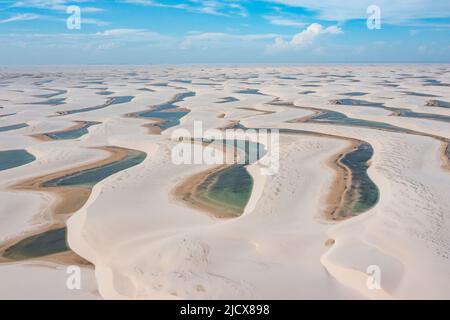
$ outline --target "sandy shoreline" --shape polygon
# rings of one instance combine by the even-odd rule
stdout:
[[[156,111],[160,106],[165,105],[172,105],[173,103],[173,108],[165,109],[158,112],[165,113],[185,112],[189,113],[191,110],[185,107],[180,107],[174,104],[180,102],[178,98],[183,96],[184,93],[176,94],[168,101],[164,103],[153,105],[147,108],[147,110],[136,112],[128,113],[123,116],[129,118],[133,118],[144,119],[152,122],[142,126],[148,129],[148,134],[155,135],[161,135],[164,130],[160,126],[166,121],[163,119],[147,117],[140,117],[139,114],[143,112],[149,112]],[[177,88],[179,89],[186,90],[186,88]]]
[[[33,236],[64,227],[68,218],[85,204],[91,193],[91,189],[87,188],[67,187],[42,187],[45,182],[81,171],[98,167],[118,161],[126,157],[130,151],[122,148],[108,146],[96,148],[107,152],[110,155],[102,160],[85,164],[65,170],[34,178],[21,182],[11,187],[10,190],[21,192],[21,191],[42,192],[49,194],[55,199],[50,207],[40,214],[38,219],[44,219],[45,225],[15,239],[10,240],[0,246],[0,252],[4,252],[8,248],[17,243],[23,240]],[[48,256],[36,258],[34,259],[53,261],[64,264],[77,261],[84,265],[90,264],[73,252],[68,253],[56,254]],[[11,260],[0,257],[0,263],[9,262]]]
[[[450,151],[448,151],[450,147],[450,139],[440,136],[417,131],[409,130],[412,131],[408,134],[413,134],[421,136],[429,137],[437,140],[443,142],[443,148],[441,149],[441,153],[440,157],[442,161],[442,166],[445,170],[449,170],[450,166]],[[300,118],[298,118],[287,121],[287,123],[305,123],[309,121],[315,117],[323,112],[328,111],[325,109],[310,108],[305,108],[297,106],[293,103],[287,102],[285,104],[293,108],[297,108],[309,110],[314,111],[314,114],[305,116]],[[383,131],[389,131],[384,129],[376,129]],[[334,124],[325,124],[331,126]],[[352,125],[347,125],[350,126]]]
[[[184,178],[182,182],[177,185],[172,191],[173,198],[183,203],[192,208],[206,213],[212,217],[220,219],[224,219],[237,218],[236,214],[227,213],[223,210],[227,209],[213,204],[213,203],[205,201],[196,195],[200,186],[210,177],[218,173],[231,167],[233,165],[227,164],[217,165],[212,168],[189,177]],[[205,142],[201,142],[203,148],[212,147],[224,153],[224,157],[231,155],[234,159],[236,162],[239,156],[235,150],[228,152],[228,148],[224,146],[222,148],[218,146]],[[199,144],[199,141],[192,140],[190,144]]]
[[[55,131],[46,133],[36,134],[31,135],[31,137],[35,138],[40,141],[46,142],[47,141],[52,141],[56,140],[52,138],[48,135],[53,134],[58,134],[80,129],[84,127],[90,123],[89,121],[73,121],[76,123],[75,125],[63,130]]]
[[[202,211],[216,218],[223,219],[235,218],[237,216],[224,213],[220,207],[213,206],[211,203],[207,203],[198,198],[195,194],[199,186],[209,177],[227,168],[229,166],[223,165],[214,168],[187,178],[187,179],[175,188],[173,192],[174,198],[181,202],[182,202],[194,209]]]
[[[8,82],[0,93],[2,113],[12,115],[1,119],[5,127],[24,122],[28,127],[1,132],[3,150],[25,150],[37,158],[28,164],[0,171],[0,223],[1,253],[10,248],[0,260],[0,298],[19,296],[29,297],[28,290],[35,290],[35,296],[74,297],[65,287],[67,265],[79,265],[88,276],[81,295],[88,298],[127,299],[387,299],[450,298],[450,200],[448,196],[450,161],[450,128],[447,119],[450,109],[427,105],[430,94],[450,102],[448,87],[428,85],[426,78],[449,84],[447,65],[335,65],[253,66],[133,66],[69,68],[34,70],[3,71]],[[194,132],[196,121],[201,121],[203,132],[213,129],[279,129],[279,146],[267,145],[268,150],[279,150],[279,159],[268,158],[243,169],[224,171],[229,167],[202,162],[181,165],[174,161],[174,148],[185,141],[171,139],[176,128]],[[384,104],[388,108],[410,110],[410,116],[394,117],[388,109],[371,108],[366,105],[333,105],[329,101],[349,98]],[[66,89],[64,106],[34,105],[49,88]],[[369,290],[367,269],[379,265],[381,272],[381,290]],[[42,134],[76,130],[56,137],[58,141],[42,144]],[[99,90],[112,92],[116,105],[106,108],[107,97],[99,95]],[[230,212],[239,211],[247,200],[244,212],[237,217],[222,209],[230,203]],[[99,122],[94,130],[78,130],[87,122]],[[131,119],[129,115],[142,113],[151,116],[155,118]],[[176,79],[190,80],[181,86],[170,85]],[[66,250],[63,234],[72,252],[44,255]],[[250,175],[254,184],[248,200]],[[63,140],[85,133],[81,139]]]
[[[331,168],[333,168],[336,174],[334,181],[330,187],[326,201],[328,207],[324,213],[326,219],[335,221],[344,220],[352,217],[346,217],[336,216],[336,214],[345,204],[344,202],[346,193],[350,188],[352,184],[352,174],[348,167],[344,165],[341,161],[345,156],[346,154],[351,152],[356,149],[360,142],[354,140],[350,140],[350,145],[344,150],[336,156],[332,157],[327,163]]]
[[[352,172],[340,161],[345,157],[347,153],[354,151],[361,142],[350,138],[340,138],[349,142],[349,146],[337,154],[332,157],[327,161],[327,165],[334,170],[335,174],[334,180],[329,189],[326,199],[326,204],[327,208],[323,213],[324,218],[331,221],[340,221],[352,218],[352,216],[343,217],[334,215],[344,206],[346,193],[349,189],[352,183]],[[228,214],[224,213],[223,208],[217,207],[210,203],[205,202],[195,195],[196,191],[208,178],[229,167],[226,165],[222,165],[197,174],[188,178],[174,189],[173,193],[175,198],[193,208],[207,213],[216,218],[224,219],[229,218],[236,218],[237,216],[233,214]],[[324,135],[318,134],[316,135],[324,138]],[[339,138],[334,136],[332,138]]]

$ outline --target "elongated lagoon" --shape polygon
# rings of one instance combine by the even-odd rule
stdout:
[[[88,129],[91,127],[99,124],[99,122],[84,122],[79,125],[71,129],[55,132],[43,134],[47,137],[54,140],[64,140],[77,139],[83,136],[88,133]]]
[[[0,127],[0,132],[12,131],[15,130],[23,128],[28,127],[28,124],[24,123],[20,123],[20,124],[6,126]]]
[[[135,113],[129,115],[135,117],[143,118],[156,119],[161,122],[155,124],[155,126],[160,128],[162,132],[163,131],[180,124],[180,120],[191,111],[184,109],[180,109],[176,104],[185,100],[186,98],[196,96],[195,92],[187,92],[176,95],[171,101],[156,106],[154,109],[142,111]]]
[[[110,98],[107,102],[103,104],[98,106],[85,108],[77,109],[66,111],[59,112],[60,115],[64,115],[81,113],[102,109],[108,107],[108,106],[122,104],[131,102],[134,98],[134,96],[117,96],[119,97],[114,97]]]
[[[7,151],[0,151],[0,171],[9,169],[25,165],[32,162],[37,159],[36,158],[25,150],[9,150]]]
[[[47,181],[42,184],[43,188],[52,187],[63,187],[74,186],[78,187],[91,188],[97,183],[114,174],[137,165],[144,161],[147,155],[145,153],[138,151],[131,151],[122,159],[97,167],[79,171],[69,174]]]
[[[79,198],[82,203],[78,203],[76,207],[80,208],[87,200],[91,190],[97,183],[114,174],[142,163],[145,159],[147,154],[143,152],[134,150],[127,150],[126,156],[119,160],[91,168],[74,172],[46,181],[39,186],[42,188],[55,188],[59,187],[66,188],[79,188],[89,190],[84,197]],[[63,252],[69,250],[66,239],[67,232],[66,228],[59,227],[24,239],[18,242],[4,251],[3,257],[14,260],[20,260],[41,257]]]
[[[232,149],[237,160],[237,154],[243,154],[242,160],[237,161],[233,164],[214,170],[203,177],[196,183],[193,194],[189,193],[185,198],[188,202],[199,205],[219,217],[236,217],[242,214],[251,196],[254,182],[246,167],[254,163],[263,157],[267,152],[263,145],[261,144],[246,140],[221,140],[208,142],[218,145],[228,151]]]
[[[53,254],[61,253],[70,250],[66,240],[67,234],[67,228],[59,228],[42,233],[25,239],[6,249],[3,255],[5,258],[17,261],[41,257]]]
[[[379,191],[377,186],[370,178],[367,173],[367,169],[369,168],[369,162],[373,156],[374,152],[372,146],[367,143],[360,143],[356,149],[344,155],[344,156],[339,162],[351,171],[351,183],[348,187],[344,195],[343,204],[334,215],[345,218],[356,215],[366,211],[375,206],[379,198]]]
[[[341,99],[337,100],[333,100],[332,102],[337,105],[358,106],[379,108],[387,110],[393,112],[397,116],[411,118],[415,118],[433,120],[437,121],[450,122],[450,116],[428,113],[422,113],[413,111],[409,109],[403,108],[398,108],[388,107],[381,103],[370,102],[362,100],[348,99]]]
[[[339,190],[343,194],[338,195],[341,199],[340,204],[332,213],[333,218],[345,218],[359,214],[368,210],[375,206],[378,201],[379,195],[379,191],[377,186],[370,178],[367,173],[370,161],[373,157],[374,151],[370,144],[362,141],[358,141],[356,148],[344,154],[337,160],[336,164],[344,170],[344,174],[339,176],[349,182],[344,190]],[[328,137],[336,139],[351,141],[355,143],[355,139],[345,138],[338,136],[328,135],[306,130],[286,129],[279,129],[280,134],[295,134]],[[239,124],[234,127],[237,129],[248,129]]]

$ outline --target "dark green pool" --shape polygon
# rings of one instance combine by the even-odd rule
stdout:
[[[372,146],[367,143],[361,143],[354,151],[347,153],[341,161],[346,167],[350,169],[352,176],[352,183],[350,189],[345,193],[344,205],[337,214],[342,217],[346,217],[359,214],[366,211],[375,206],[379,198],[379,191],[377,186],[370,178],[367,173],[368,166],[368,162],[373,156],[374,152]]]
[[[98,106],[72,110],[60,112],[60,114],[66,115],[71,114],[81,113],[102,109],[112,105],[122,104],[130,102],[134,99],[134,96],[117,96],[119,97],[114,97],[110,98],[107,102],[103,104]]]
[[[341,159],[341,163],[349,169],[352,175],[352,184],[349,191],[344,196],[344,207],[336,214],[342,217],[345,217],[358,214],[366,211],[375,206],[379,198],[379,190],[375,183],[370,178],[367,173],[369,162],[373,158],[374,151],[371,145],[365,142],[361,142],[355,150],[348,153]],[[318,135],[318,133],[312,131],[291,129],[279,129],[280,134],[293,134]],[[245,128],[245,127],[239,124],[239,128]],[[448,150],[450,151],[450,146]]]
[[[21,260],[45,256],[57,253],[64,252],[69,250],[66,240],[66,227],[54,230],[48,231],[25,239],[5,250],[3,256],[13,260]],[[92,188],[95,184],[108,177],[116,173],[137,165],[144,161],[147,155],[146,153],[138,151],[134,151],[123,159],[110,164],[91,169],[84,170],[48,181],[41,185],[44,187],[68,186],[75,187],[83,187]]]
[[[25,150],[9,150],[5,151],[0,151],[0,171],[9,169],[21,166],[29,163],[35,160],[36,160],[36,158]]]
[[[116,173],[137,165],[143,162],[148,154],[138,151],[134,151],[123,159],[109,164],[94,168],[84,170],[48,181],[42,184],[43,187],[72,186],[85,187],[92,188],[95,184]]]
[[[0,132],[3,132],[15,130],[23,128],[28,127],[28,124],[24,123],[20,123],[20,124],[6,126],[0,127]]]
[[[163,131],[180,124],[180,120],[190,112],[186,111],[172,111],[170,110],[178,108],[177,103],[184,101],[185,98],[196,96],[195,92],[187,92],[176,95],[174,99],[166,103],[158,105],[152,110],[147,110],[138,112],[131,115],[135,117],[160,119],[163,122],[156,124]]]
[[[381,122],[365,120],[361,119],[349,118],[345,114],[333,111],[324,111],[319,114],[310,118],[307,122],[318,123],[322,123],[353,126],[368,128],[381,129],[395,132],[406,133],[411,133],[411,130],[406,129]]]
[[[363,100],[349,99],[340,99],[333,102],[338,105],[359,106],[381,108],[393,112],[402,117],[415,118],[433,120],[437,121],[450,122],[450,116],[434,114],[426,113],[421,113],[413,111],[409,109],[401,108],[386,107],[383,103],[379,103],[371,102]]]
[[[260,89],[243,89],[245,90],[241,90],[235,91],[235,93],[242,94],[259,95],[266,95],[262,93],[258,90]]]
[[[224,104],[233,102],[237,102],[240,101],[240,100],[234,97],[223,97],[225,98],[221,98],[221,100],[216,102],[218,104]]]
[[[234,164],[211,175],[200,185],[196,191],[196,196],[201,200],[214,206],[219,208],[228,214],[237,216],[242,214],[250,198],[253,187],[253,179],[245,167],[262,158],[267,152],[262,144],[257,143],[246,140],[242,141],[238,140],[219,140],[212,143],[227,145],[244,152],[245,157],[241,163]]]
[[[18,261],[28,259],[41,257],[53,254],[65,252],[70,250],[66,240],[67,230],[66,228],[61,228],[42,233],[25,239],[10,247],[4,252],[3,256],[9,259]]]
[[[207,179],[198,187],[196,196],[202,200],[215,206],[219,207],[229,214],[238,215],[242,213],[250,198],[253,185],[253,179],[246,169],[244,165],[233,165],[212,175]]]
[[[58,140],[62,140],[77,139],[88,133],[88,129],[93,126],[99,124],[98,122],[86,122],[82,127],[71,130],[70,130],[51,133],[44,134],[47,136],[52,139]]]
[[[37,102],[28,103],[28,104],[33,105],[48,105],[55,106],[65,104],[66,98],[55,98],[53,99],[49,99],[45,101]]]

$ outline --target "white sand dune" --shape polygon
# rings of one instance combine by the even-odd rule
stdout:
[[[147,158],[140,164],[117,173],[96,184],[86,204],[68,220],[68,243],[72,250],[95,266],[95,270],[83,267],[83,289],[71,291],[66,288],[66,265],[51,262],[45,257],[29,261],[0,263],[0,298],[133,299],[450,299],[450,174],[442,158],[442,138],[450,139],[449,121],[393,116],[389,110],[359,105],[333,105],[330,100],[347,98],[384,103],[385,107],[410,109],[414,112],[450,116],[450,109],[425,106],[429,99],[450,101],[448,87],[425,85],[422,78],[402,77],[406,73],[450,83],[448,65],[343,66],[176,67],[172,69],[161,67],[90,67],[80,71],[68,68],[60,79],[54,73],[39,69],[28,71],[45,75],[43,79],[21,76],[0,90],[0,122],[0,128],[27,122],[28,127],[0,133],[0,151],[25,149],[37,158],[34,162],[0,172],[0,244],[25,235],[49,223],[44,214],[56,199],[54,195],[44,192],[9,190],[12,185],[25,180],[104,159],[108,154],[95,147],[114,146],[147,152]],[[176,165],[171,160],[171,150],[178,143],[170,138],[177,129],[193,130],[195,122],[201,121],[204,130],[222,128],[236,121],[249,128],[279,128],[310,131],[318,135],[281,134],[279,173],[262,177],[259,163],[247,167],[254,180],[252,195],[243,215],[233,219],[218,219],[176,199],[173,192],[179,184],[193,176],[211,169],[212,165]],[[376,206],[356,217],[338,222],[327,220],[324,214],[336,174],[329,162],[349,147],[349,142],[337,137],[366,141],[375,149],[368,173],[381,192]],[[177,94],[189,91],[197,94],[175,104],[190,111],[178,124],[159,135],[150,134],[145,125],[157,120],[125,116],[169,101]],[[429,136],[417,135],[344,125],[288,122],[315,114],[310,108],[340,112],[351,118],[385,123]],[[63,130],[73,126],[75,121],[96,121],[101,123],[88,129],[88,134],[72,140],[41,141],[29,135]],[[132,101],[86,112],[56,116],[58,112],[103,105],[110,97],[135,96]],[[51,93],[46,89],[68,90],[55,98],[67,98],[61,106],[28,104],[47,100],[36,96]],[[376,266],[380,272],[380,289],[370,289],[367,269]],[[298,108],[269,104],[275,100],[294,103]],[[136,72],[137,82],[121,79],[130,72]],[[257,89],[263,94],[245,93],[245,89]],[[217,103],[228,97],[240,99],[232,102]],[[35,83],[46,79],[54,80],[41,86]],[[2,77],[20,72],[9,69]],[[114,92],[110,95],[98,95],[101,90]],[[361,96],[344,95],[353,92],[363,92]],[[45,296],[38,290],[48,288]],[[176,82],[178,78],[193,83]]]
[[[0,266],[0,280],[2,284],[0,288],[0,295],[3,300],[46,300],[50,299],[67,300],[97,300],[101,298],[97,290],[95,278],[93,270],[85,268],[81,269],[81,290],[69,290],[66,283],[69,275],[68,275],[66,267],[55,264],[45,263],[30,263],[10,264]]]

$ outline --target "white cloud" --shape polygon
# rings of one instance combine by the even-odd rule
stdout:
[[[200,33],[198,34],[191,34],[185,37],[180,46],[181,49],[187,49],[199,45],[204,47],[207,46],[217,46],[226,44],[232,42],[241,42],[250,43],[248,42],[267,40],[275,39],[281,35],[277,34],[243,34],[215,33]]]
[[[382,20],[388,22],[395,23],[399,23],[414,19],[437,18],[449,17],[450,8],[450,1],[446,0],[388,0],[348,0],[344,1],[340,0],[323,0],[319,1],[315,0],[264,0],[269,2],[310,9],[318,12],[317,18],[326,20],[337,21],[355,19],[364,19],[368,17],[366,11],[368,6],[374,4],[380,7],[381,11]]]
[[[98,19],[88,18],[82,18],[81,21],[82,24],[89,24],[93,25],[98,26],[100,27],[109,25],[109,23]]]
[[[8,23],[12,22],[25,21],[35,20],[40,18],[43,16],[35,14],[26,13],[24,14],[18,14],[2,20],[0,20],[0,24]]]
[[[81,8],[81,12],[84,13],[92,13],[103,12],[104,10],[104,9],[96,7],[88,7],[82,6]]]
[[[291,19],[285,18],[278,16],[264,16],[264,19],[268,20],[270,24],[274,25],[290,27],[302,27],[306,25],[306,23]]]
[[[334,35],[343,33],[341,28],[336,26],[332,26],[325,28],[320,24],[316,23],[312,23],[304,30],[297,34],[293,36],[291,40],[287,41],[282,37],[277,37],[274,44],[269,47],[269,51],[275,51],[293,49],[300,49],[312,46],[316,39],[321,36],[329,34]]]
[[[10,6],[13,7],[36,8],[41,9],[60,11],[65,11],[68,5],[80,5],[80,6],[84,3],[91,2],[88,0],[27,0],[25,1],[16,1]],[[82,6],[82,12],[87,13],[91,13],[100,12],[104,10],[96,7],[88,7]]]
[[[96,35],[101,36],[115,36],[132,35],[141,34],[147,32],[143,29],[127,29],[123,28],[125,29],[114,29],[106,30],[101,32],[97,32]]]
[[[32,47],[49,48],[76,48],[82,46],[86,47],[91,46],[97,48],[107,49],[112,48],[111,44],[114,44],[114,47],[130,47],[142,45],[150,45],[163,46],[175,40],[169,37],[165,36],[158,33],[143,29],[110,29],[102,32],[92,33],[23,33],[0,34],[0,46],[20,42]]]
[[[229,16],[233,15],[246,16],[248,15],[247,10],[240,4],[236,2],[229,1],[207,0],[190,0],[178,3],[172,4],[167,4],[162,1],[146,0],[122,0],[123,3],[133,4],[146,6],[151,7],[157,7],[179,9],[185,10],[189,12],[197,13],[201,13],[213,15],[224,16]]]
[[[100,32],[98,32],[92,35],[97,38],[108,39],[112,39],[119,40],[124,43],[131,42],[131,41],[144,43],[147,42],[159,42],[163,43],[171,39],[171,38],[160,34],[156,32],[151,31],[144,29],[132,29],[125,28],[121,29],[111,29]]]
[[[186,9],[187,7],[186,5],[182,3],[178,4],[166,4],[162,2],[150,0],[123,0],[120,2],[131,4],[153,7],[162,7],[167,8],[182,9]]]

